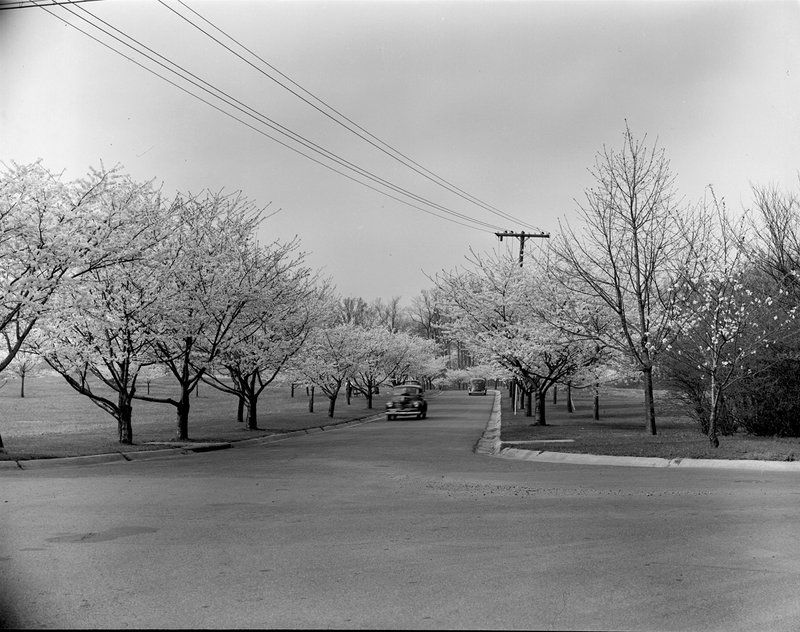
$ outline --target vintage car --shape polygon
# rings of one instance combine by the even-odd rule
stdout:
[[[486,379],[482,378],[474,378],[470,380],[468,391],[468,395],[487,395],[486,386]]]
[[[386,412],[387,420],[393,420],[399,417],[413,417],[419,419],[425,419],[427,415],[427,403],[424,398],[422,385],[417,384],[407,383],[394,387],[391,399],[386,404]]]

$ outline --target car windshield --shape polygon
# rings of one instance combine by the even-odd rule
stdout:
[[[408,395],[415,396],[419,394],[421,389],[419,387],[413,386],[403,385],[405,386],[399,386],[394,388],[394,395],[398,396],[403,395]]]

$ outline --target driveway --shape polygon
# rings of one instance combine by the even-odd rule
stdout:
[[[518,461],[473,453],[492,410],[492,399],[447,392],[431,398],[428,420],[377,421],[269,443],[255,443],[226,450],[155,459],[0,471],[0,573],[6,625],[43,628],[232,628],[466,628],[697,630],[799,630],[800,510],[797,473],[746,470],[647,468]]]

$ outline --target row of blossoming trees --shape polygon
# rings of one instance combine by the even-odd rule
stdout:
[[[29,165],[11,164],[0,173],[0,331],[3,339],[0,372],[34,353],[68,381],[69,385],[117,419],[120,443],[133,442],[132,413],[135,400],[158,402],[176,409],[177,439],[188,439],[190,395],[202,380],[239,398],[238,418],[255,430],[259,394],[280,375],[320,388],[328,398],[331,417],[339,391],[346,380],[368,393],[396,376],[437,371],[434,343],[384,326],[336,322],[338,302],[328,282],[306,266],[297,240],[264,244],[256,238],[265,212],[240,194],[206,193],[165,198],[151,183],[139,183],[117,170],[92,170],[85,178],[69,183],[37,162]],[[173,395],[158,397],[139,388],[140,383],[161,372],[172,377]]]
[[[480,361],[512,378],[536,398],[538,421],[545,424],[545,395],[556,383],[593,385],[612,377],[639,375],[643,386],[645,430],[656,435],[654,377],[675,388],[688,402],[713,446],[719,445],[719,434],[742,430],[764,434],[800,434],[800,338],[795,316],[800,294],[800,205],[795,195],[770,187],[754,189],[754,206],[734,216],[709,187],[705,199],[691,205],[676,196],[674,176],[663,150],[636,139],[626,125],[622,148],[599,151],[592,172],[594,183],[579,204],[580,220],[575,226],[565,223],[555,237],[525,257],[523,265],[509,256],[472,254],[464,268],[437,275],[436,290],[449,334],[465,342]]]

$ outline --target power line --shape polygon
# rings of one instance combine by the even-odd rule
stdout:
[[[49,6],[58,6],[66,2],[60,2],[56,0],[49,0],[48,2],[38,3],[34,0],[14,0],[8,2],[0,3],[0,10],[22,9],[39,7],[41,8]],[[99,1],[101,0],[67,0],[74,4]]]
[[[321,147],[275,122],[205,81],[111,25],[82,7],[78,7],[84,12],[165,61],[209,87],[203,86],[140,50],[87,19],[74,12],[67,4],[72,4],[73,0],[58,4],[72,15],[163,68],[228,105],[253,118],[296,142],[334,162],[394,191],[437,209],[443,212],[484,227],[480,228],[440,215],[383,191],[332,167],[268,134],[174,82],[85,31],[79,27],[65,20],[46,8],[47,4],[37,4],[37,0],[32,0],[33,3],[77,30],[156,76],[259,133],[309,159],[359,184],[416,209],[463,226],[479,230],[497,228],[486,222],[475,219],[426,199],[393,184]]]
[[[282,82],[249,61],[201,27],[162,0],[157,0],[160,4],[175,14],[247,64],[337,124],[343,127],[385,154],[429,180],[468,201],[505,219],[534,228],[534,227],[484,202],[421,165],[359,125],[335,108],[306,89],[230,35],[181,0],[176,0],[179,4],[202,20],[233,43],[250,54],[266,66],[328,110],[337,116],[332,116],[329,112],[321,108]]]
[[[332,161],[398,193],[442,211],[491,229],[495,226],[479,220],[473,219],[463,214],[421,197],[380,177],[329,151],[299,134],[278,123],[211,84],[150,48],[82,7],[78,7],[84,12],[137,45],[170,64],[192,78],[189,79],[150,56],[86,19],[69,10],[75,16],[166,69],[245,114],[311,150],[321,154]],[[204,85],[199,85],[193,78]]]

